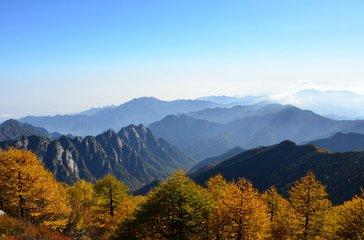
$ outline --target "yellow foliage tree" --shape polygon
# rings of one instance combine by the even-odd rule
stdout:
[[[209,191],[214,201],[213,208],[213,210],[210,216],[209,222],[210,234],[212,239],[214,239],[218,240],[223,239],[225,230],[225,226],[230,222],[226,221],[226,217],[224,215],[220,215],[219,212],[218,205],[216,204],[225,193],[229,186],[229,183],[225,180],[221,174],[219,174],[207,180],[207,188]]]
[[[361,196],[357,196],[352,199],[337,207],[338,217],[338,223],[337,221],[338,230],[336,233],[337,239],[341,239],[360,240],[364,239],[364,191]]]
[[[114,218],[113,216],[113,221],[110,221],[106,227],[107,229],[102,237],[104,239],[110,239],[111,236],[114,235],[118,228],[118,227],[123,225],[126,221],[130,221],[132,218],[134,213],[138,207],[145,199],[145,197],[139,196],[128,196],[124,198],[123,199],[118,206]]]
[[[328,211],[331,207],[331,203],[329,200],[325,187],[318,181],[313,173],[309,172],[292,186],[290,190],[290,198],[289,198],[291,206],[294,211],[294,215],[290,222],[296,226],[294,236],[297,239],[309,240],[314,239],[319,239],[325,236],[324,230],[325,228],[325,217]]]
[[[287,240],[292,239],[293,233],[293,228],[294,224],[292,225],[289,219],[292,219],[292,211],[290,208],[289,202],[278,193],[275,187],[272,187],[266,191],[263,195],[263,197],[267,206],[269,215],[270,223],[270,234],[272,239],[279,240]]]
[[[95,204],[94,209],[95,214],[94,225],[95,228],[100,230],[100,235],[103,235],[108,229],[110,225],[114,225],[115,220],[115,216],[117,212],[119,206],[123,199],[128,196],[128,190],[127,186],[110,174],[108,174],[101,179],[96,182],[94,186],[94,200]]]
[[[206,190],[197,185],[187,177],[185,173],[181,171],[177,172],[149,193],[144,202],[140,205],[132,218],[121,225],[113,239],[122,239],[165,240],[173,239],[178,240],[188,240],[207,239],[208,235],[208,227],[207,223],[209,214],[211,207],[211,201],[209,195]]]
[[[5,151],[0,151],[0,180],[1,202],[1,207],[7,214],[31,221],[35,223],[41,223],[54,229],[58,229],[62,228],[66,225],[69,212],[69,208],[67,202],[66,188],[56,181],[51,173],[45,169],[43,165],[34,154],[28,151],[14,149],[10,149]]]
[[[68,193],[70,206],[72,210],[70,215],[68,227],[68,231],[74,235],[78,238],[82,238],[86,236],[90,236],[92,234],[93,224],[95,216],[93,209],[94,203],[94,193],[92,184],[83,180],[80,180],[68,189]]]
[[[227,183],[220,175],[211,179],[210,180],[207,185],[214,198],[213,210],[210,217],[211,235],[211,239],[253,240],[266,239],[269,229],[269,219],[267,207],[266,207],[262,198],[249,181],[242,179],[232,183]]]

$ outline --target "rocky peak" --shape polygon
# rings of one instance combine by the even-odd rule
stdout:
[[[52,141],[46,138],[35,136],[18,138],[17,140],[4,144],[0,143],[0,147],[17,147],[30,150],[36,153],[48,169],[53,172],[58,179],[65,182],[72,183],[80,179],[84,179],[90,181],[94,181],[111,172],[133,189],[137,188],[152,181],[156,178],[163,178],[176,169],[185,168],[186,170],[194,164],[193,160],[169,145],[164,141],[155,139],[149,130],[142,125],[131,125],[120,130],[118,134],[111,130],[105,132],[96,136],[88,136],[84,138],[71,138],[67,136],[62,136],[57,140]]]

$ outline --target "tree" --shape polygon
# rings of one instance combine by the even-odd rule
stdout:
[[[43,165],[34,154],[28,151],[12,149],[4,151],[0,151],[0,185],[2,209],[11,216],[16,216],[22,219],[30,221],[34,223],[41,223],[55,229],[63,228],[66,224],[69,211],[65,187],[56,181],[51,173],[46,170]]]
[[[292,219],[292,210],[290,209],[289,202],[278,193],[275,187],[272,187],[263,194],[263,198],[265,202],[268,209],[269,216],[270,222],[270,234],[272,239],[279,240],[285,240],[292,239],[293,232],[293,228],[291,223],[290,223],[289,219]]]
[[[309,172],[292,186],[290,190],[290,203],[294,211],[294,216],[292,221],[296,226],[295,234],[295,238],[300,239],[307,240],[311,239],[315,239],[325,236],[323,231],[325,222],[325,215],[331,206],[325,187],[318,181],[313,173]]]
[[[211,207],[211,200],[207,192],[202,188],[198,186],[188,178],[184,172],[178,171],[172,176],[152,191],[147,197],[145,201],[135,212],[134,217],[131,221],[127,221],[116,236],[115,239],[157,239],[161,240],[168,239],[182,240],[193,239],[206,239],[208,233],[207,228],[208,218]]]
[[[97,201],[97,205],[99,206],[101,210],[105,210],[112,218],[115,214],[118,205],[122,200],[122,199],[128,195],[128,189],[125,184],[120,181],[110,174],[108,174],[98,181],[96,183],[94,187],[95,195]]]
[[[335,235],[339,238],[337,239],[342,239],[359,240],[364,239],[364,191],[361,196],[356,196],[351,200],[347,201],[342,205],[337,207],[338,215],[338,224],[337,222],[338,230]]]
[[[93,222],[93,228],[98,230],[97,236],[105,235],[112,224],[113,225],[116,220],[115,215],[118,209],[118,207],[124,198],[128,196],[128,189],[125,184],[120,181],[110,174],[108,174],[94,184],[94,199],[95,203],[93,209],[95,218]]]
[[[92,234],[93,224],[95,217],[93,209],[94,205],[94,193],[92,184],[83,180],[80,180],[73,185],[74,186],[69,187],[68,192],[70,206],[72,210],[70,216],[68,226],[68,231],[80,239],[84,236],[89,236]]]
[[[232,183],[226,183],[220,175],[208,181],[208,187],[213,195],[215,200],[213,206],[213,210],[210,219],[210,224],[212,232],[211,239],[232,239],[237,240],[264,239],[267,237],[269,226],[269,218],[267,209],[261,197],[250,182],[244,179],[241,179]],[[213,188],[216,184],[217,189]]]
[[[215,203],[222,199],[221,198],[225,193],[229,186],[229,183],[225,180],[221,174],[219,174],[207,180],[207,188],[211,195],[214,201],[213,204],[213,209],[209,219],[210,236],[212,239],[216,239],[218,240],[223,239],[225,230],[225,227],[228,222],[224,222],[225,216],[218,213],[220,209],[217,209],[218,205]]]
[[[105,239],[110,239],[111,235],[112,236],[124,235],[134,227],[132,226],[126,226],[128,222],[132,221],[133,215],[134,213],[139,206],[145,199],[145,197],[141,196],[128,196],[123,199],[119,205],[117,209],[116,213],[114,217],[114,221],[111,221],[107,228],[106,234],[104,236]]]

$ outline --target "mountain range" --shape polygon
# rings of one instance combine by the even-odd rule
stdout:
[[[98,134],[110,129],[117,130],[130,124],[148,124],[161,119],[168,115],[200,110],[220,106],[217,104],[209,101],[197,100],[183,100],[165,101],[150,97],[143,97],[141,98],[137,98],[118,106],[112,106],[101,108],[92,109],[78,114],[68,115],[44,116],[28,116],[20,119],[21,122],[25,122],[38,127],[42,127],[52,132],[58,132],[64,134],[71,134],[81,136]]]
[[[142,124],[147,125],[162,118],[172,114],[187,113],[202,110],[209,108],[224,107],[222,108],[237,106],[247,107],[246,111],[249,111],[249,105],[263,104],[265,105],[277,103],[284,105],[292,105],[306,110],[310,110],[323,116],[336,120],[346,120],[351,119],[355,120],[364,117],[364,96],[359,94],[345,91],[322,91],[315,89],[308,89],[292,94],[267,94],[238,97],[224,96],[210,96],[198,98],[194,100],[183,100],[165,101],[150,97],[145,97],[137,98],[117,106],[112,105],[110,106],[94,108],[75,114],[67,115],[43,116],[27,116],[20,119],[21,122],[26,122],[37,127],[42,127],[46,129],[50,132],[59,132],[63,134],[70,134],[83,136],[98,134],[109,129],[117,130],[130,124]],[[210,121],[229,121],[229,118],[219,119],[217,115]],[[237,119],[239,116],[234,115],[234,109],[231,109],[231,119]],[[209,112],[195,114],[189,113],[191,117],[199,118],[198,114],[208,114]],[[207,115],[202,118],[208,119]]]
[[[224,153],[198,162],[166,141],[162,138],[156,138],[152,131],[157,122],[151,125],[152,130],[141,125],[130,125],[117,132],[110,130],[95,136],[78,137],[68,136],[60,136],[51,140],[47,131],[24,124],[11,120],[3,124],[0,132],[0,136],[7,136],[9,140],[0,142],[0,148],[5,149],[11,147],[30,150],[37,154],[44,164],[59,180],[69,183],[73,183],[81,178],[93,182],[110,172],[127,184],[134,194],[145,194],[176,169],[185,169],[197,183],[203,184],[208,178],[220,173],[230,180],[242,177],[252,180],[259,189],[263,190],[275,184],[282,193],[286,193],[290,185],[311,169],[327,187],[332,201],[341,202],[353,196],[364,183],[364,152],[358,151],[363,149],[364,135],[355,133],[338,133],[326,138],[316,140],[308,144],[300,146],[290,141],[285,141],[275,145],[255,148],[245,151],[239,146],[224,151],[217,140],[215,146],[213,138],[221,129],[225,130],[226,125],[201,119],[195,119],[186,115],[171,115],[166,119],[179,120],[178,124],[169,126],[168,131],[173,136],[181,136],[181,141],[193,150],[192,146],[205,142],[205,146],[210,146],[211,154],[215,151]],[[175,128],[181,126],[190,128],[197,138],[195,142],[189,143],[191,132],[187,132],[183,129]],[[216,129],[215,133],[208,137],[209,129]],[[293,108],[287,105],[280,112]],[[345,121],[342,125],[346,127],[350,125]],[[8,131],[18,133],[9,135]],[[246,124],[253,126],[254,121]],[[176,144],[180,140],[175,137]],[[302,110],[301,114],[308,112]],[[324,124],[329,123],[325,119]],[[309,112],[309,116],[314,116]],[[208,140],[203,140],[206,136]]]
[[[358,186],[364,183],[362,171],[364,143],[364,120],[339,120],[340,116],[325,117],[309,110],[305,110],[289,104],[280,104],[265,96],[239,98],[224,96],[212,96],[194,100],[161,101],[155,98],[138,98],[118,106],[109,106],[101,108],[93,108],[78,114],[35,117],[28,116],[17,121],[10,120],[0,124],[0,148],[13,147],[30,150],[36,153],[48,169],[53,172],[58,179],[71,184],[80,179],[94,181],[108,173],[112,173],[138,193],[146,192],[176,169],[186,169],[201,185],[208,177],[220,172],[229,179],[240,177],[248,177],[262,190],[273,184],[277,186],[282,192],[286,192],[290,184],[309,170],[313,170],[328,187],[330,195],[334,201],[341,201],[346,199],[357,191]],[[307,90],[294,95],[312,102],[320,95],[316,90]],[[328,99],[333,96],[349,100],[355,96],[361,101],[359,96],[344,92],[332,92],[325,92]],[[292,142],[309,144],[298,146]],[[281,96],[280,101],[290,103]],[[67,134],[49,133],[55,131]],[[138,124],[143,122],[147,127]],[[80,136],[76,137],[70,133]]]
[[[229,108],[220,108],[206,109],[196,112],[190,112],[185,115],[169,116],[161,120],[151,124],[149,127],[156,136],[163,138],[175,145],[183,151],[187,152],[199,160],[200,160],[220,154],[229,149],[238,146],[247,149],[275,144],[287,139],[299,143],[327,137],[339,132],[349,133],[348,132],[364,133],[364,120],[341,121],[330,119],[317,114],[311,111],[301,109],[290,105],[268,104],[257,104],[250,106],[241,106]]]
[[[326,150],[313,145],[304,145],[300,146],[290,141],[284,141],[276,145],[257,148],[243,152],[231,158],[226,159],[217,165],[213,164],[197,171],[191,174],[192,178],[198,183],[203,184],[211,177],[217,174],[222,174],[226,179],[231,180],[237,179],[243,177],[251,180],[256,187],[260,190],[265,190],[272,186],[276,186],[282,193],[286,194],[291,184],[299,179],[309,171],[313,171],[317,177],[327,188],[330,198],[335,202],[341,202],[346,200],[359,193],[364,183],[364,152],[330,153]]]
[[[364,117],[364,95],[355,93],[354,92],[344,91],[309,89],[305,89],[295,93],[287,94],[276,94],[266,93],[258,95],[249,95],[241,97],[221,96],[211,96],[199,98],[198,99],[210,101],[228,106],[241,105],[252,105],[263,101],[267,102],[283,104],[289,104],[306,110],[310,110],[321,115],[331,117],[336,120],[363,119]]]
[[[61,136],[56,140],[50,140],[49,138],[41,136],[25,136],[9,141],[0,142],[0,147],[4,149],[11,147],[30,150],[37,154],[47,168],[60,180],[69,183],[73,183],[81,178],[90,181],[94,181],[109,173],[113,174],[127,184],[132,191],[157,179],[162,179],[177,169],[183,169],[188,170],[196,162],[162,139],[156,139],[153,135],[151,131],[142,125],[131,125],[121,129],[118,133],[110,130],[96,136],[76,137]]]

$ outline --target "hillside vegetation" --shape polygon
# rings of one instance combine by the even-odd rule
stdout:
[[[208,239],[234,239],[238,240],[265,239],[306,239],[358,240],[364,238],[364,197],[362,193],[337,206],[330,201],[325,187],[315,176],[314,172],[307,172],[303,177],[292,184],[288,192],[288,198],[281,196],[274,186],[263,192],[259,192],[250,181],[243,177],[229,182],[220,175],[213,176],[206,183],[205,187],[201,187],[188,178],[184,172],[178,171],[161,183],[146,196],[132,196],[124,184],[111,175],[106,175],[95,183],[91,183],[81,180],[72,185],[67,185],[57,182],[33,153],[22,150],[11,149],[0,152],[0,207],[7,215],[0,217],[0,235],[2,239],[131,239],[162,240],[179,239],[183,240]]]

